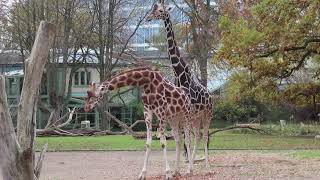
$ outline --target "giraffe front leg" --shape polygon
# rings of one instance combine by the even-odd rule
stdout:
[[[146,152],[145,156],[144,163],[142,170],[139,176],[139,180],[146,179],[147,165],[149,157],[150,151],[151,151],[152,135],[152,112],[148,111],[145,110],[145,120],[147,131],[147,138],[145,148],[146,148]]]
[[[166,138],[164,132],[165,134],[165,125],[162,121],[161,119],[160,121],[159,129],[160,137],[160,142],[163,152],[165,164],[166,169],[165,171],[166,179],[172,179],[171,169],[170,168],[167,157],[167,145]]]

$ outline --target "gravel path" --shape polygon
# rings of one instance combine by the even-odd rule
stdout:
[[[277,153],[249,151],[226,151],[211,153],[210,164],[210,168],[204,168],[204,162],[198,162],[195,166],[195,175],[191,177],[186,175],[186,163],[182,163],[182,176],[174,179],[201,179],[205,180],[210,179],[220,180],[239,179],[255,179],[259,180],[268,179],[279,179],[292,180],[312,179],[316,180],[320,179],[320,159],[306,160],[297,159]],[[51,152],[46,154],[45,160],[42,173],[41,180],[91,180],[136,179],[139,174],[143,164],[144,152],[136,152],[119,151],[115,152]],[[158,151],[152,151],[149,161],[148,179],[163,179],[164,165],[162,158],[162,152]],[[173,168],[174,158],[174,151],[168,152],[171,168]]]

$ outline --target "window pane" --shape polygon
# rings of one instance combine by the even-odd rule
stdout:
[[[75,85],[79,85],[79,73],[77,72],[75,72],[74,79],[74,83]]]
[[[81,85],[85,85],[85,72],[83,70],[81,73],[81,78],[80,83]]]
[[[43,74],[42,80],[41,83],[41,87],[40,92],[41,90],[41,95],[46,95],[47,93],[47,78],[46,74]]]
[[[91,82],[91,72],[87,72],[87,84],[88,86]]]
[[[9,81],[9,93],[10,95],[14,95],[16,93],[15,80],[14,78],[10,78],[8,79]]]
[[[19,91],[21,94],[23,85],[24,78],[22,76],[19,81],[20,85],[19,84],[20,88],[20,91]]]

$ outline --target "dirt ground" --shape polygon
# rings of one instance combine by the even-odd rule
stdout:
[[[320,179],[320,159],[308,160],[298,159],[276,153],[264,153],[252,151],[229,151],[225,152],[211,152],[210,164],[210,168],[205,168],[204,162],[198,162],[195,166],[194,176],[186,176],[186,163],[182,163],[182,177],[176,177],[175,179],[219,179],[223,180],[234,179],[291,179]],[[144,152],[136,152],[118,151],[116,152],[63,152],[47,153],[44,164],[41,179],[44,180],[90,180],[137,179],[143,164]],[[164,165],[161,151],[152,151],[149,161],[148,179],[163,179]],[[174,151],[168,152],[171,167],[173,170],[174,156]]]

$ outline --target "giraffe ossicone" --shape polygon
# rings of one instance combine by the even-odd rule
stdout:
[[[135,68],[118,74],[96,86],[96,84],[90,84],[87,92],[88,98],[87,96],[84,110],[87,112],[93,109],[107,92],[126,86],[138,86],[143,89],[142,100],[144,104],[144,116],[147,129],[146,153],[143,167],[139,178],[143,180],[146,176],[148,159],[151,150],[152,134],[152,115],[155,114],[159,121],[159,126],[158,130],[160,137],[161,146],[164,154],[166,178],[172,178],[171,171],[167,158],[165,130],[167,123],[171,126],[173,136],[176,142],[176,172],[179,173],[180,151],[180,133],[179,131],[182,126],[186,135],[185,140],[187,143],[189,156],[191,152],[189,147],[191,142],[190,137],[191,122],[190,120],[192,108],[189,97],[181,87],[178,87],[163,77],[160,71],[146,67],[139,68]],[[190,155],[188,172],[192,172],[193,166],[191,159]]]

